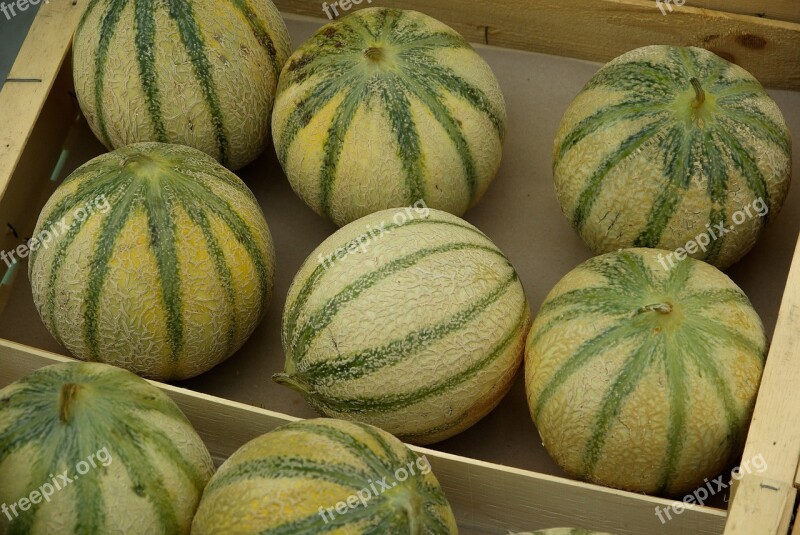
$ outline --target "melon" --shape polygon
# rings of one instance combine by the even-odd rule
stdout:
[[[563,212],[596,255],[632,246],[667,249],[705,261],[723,270],[737,261],[752,248],[768,222],[775,219],[786,197],[791,175],[791,143],[789,130],[779,108],[754,77],[745,70],[703,49],[656,45],[644,47],[625,53],[596,72],[572,103],[561,120],[554,146],[554,175],[556,192]]]
[[[422,534],[438,535],[457,534],[457,529],[453,514],[426,458],[418,456],[392,435],[369,425],[330,419],[316,419],[289,423],[251,441],[236,452],[222,465],[205,490],[192,527],[192,535],[243,534],[267,533],[276,535],[289,534],[334,533],[345,535]]]
[[[442,211],[417,207],[381,211],[345,226],[322,243],[304,262],[290,288],[283,317],[282,336],[286,359],[284,372],[275,376],[276,381],[298,390],[321,415],[375,424],[408,442],[426,444],[439,441],[465,430],[493,409],[507,392],[521,362],[531,314],[517,273],[507,258],[481,231],[459,218]]]
[[[291,56],[281,74],[272,122],[274,143],[280,162],[294,190],[314,211],[340,226],[376,211],[425,201],[428,206],[460,215],[480,200],[499,168],[506,125],[506,111],[502,93],[491,69],[458,33],[437,20],[418,12],[368,7],[322,27]]]
[[[741,452],[763,370],[767,343],[762,323],[743,291],[721,272],[705,262],[688,258],[667,269],[658,258],[664,251],[634,247],[587,260],[560,280],[543,302],[528,337],[525,356],[525,378],[529,408],[546,450],[565,471],[577,478],[630,491],[677,496],[697,488],[732,464]]]
[[[231,169],[238,169],[256,158],[268,144],[271,112],[280,71],[291,50],[289,35],[280,14],[270,0],[171,0],[162,2],[150,0],[90,0],[87,4],[73,41],[73,73],[78,101],[94,133],[110,149],[139,142],[160,142],[187,145],[206,152]]]
[[[193,148],[155,143],[135,144],[95,158],[72,173],[50,198],[39,217],[30,247],[29,272],[35,305],[46,327],[63,346],[80,359],[117,365],[154,380],[183,379],[203,373],[233,354],[248,338],[265,313],[271,296],[274,273],[274,251],[269,229],[256,199],[243,182],[211,157]]]
[[[144,534],[164,533],[187,534],[204,488],[213,473],[212,459],[202,441],[178,407],[159,389],[128,371],[103,364],[72,362],[45,367],[0,390],[0,503],[3,509],[0,519],[0,533],[37,535],[113,533]]]

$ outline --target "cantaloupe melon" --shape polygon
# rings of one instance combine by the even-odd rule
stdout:
[[[281,74],[273,118],[273,135],[278,157],[294,190],[311,208],[340,226],[379,210],[408,205],[423,199],[430,207],[460,215],[480,200],[499,168],[506,125],[505,103],[498,83],[489,66],[457,32],[433,18],[413,11],[369,7],[355,12],[323,27],[291,56]]]
[[[365,424],[326,419],[317,419],[290,423],[251,441],[236,452],[223,464],[206,489],[193,524],[192,535],[245,534],[263,533],[273,535],[332,533],[344,535],[380,535],[389,534],[426,535],[448,535],[457,533],[456,523],[447,500],[425,458],[418,456],[390,434]]]
[[[37,535],[123,533],[130,534],[187,534],[204,488],[213,473],[212,459],[202,441],[178,407],[159,389],[128,371],[98,363],[64,363],[43,368],[0,390],[0,533]]]
[[[290,40],[283,20],[271,0],[171,0],[162,2],[151,0],[91,0],[87,4],[73,41],[73,73],[78,101],[94,133],[110,149],[138,142],[161,142],[188,145],[206,152],[231,169],[238,169],[251,161],[262,152],[268,143],[271,112],[280,71],[290,52]]]
[[[556,190],[562,209],[587,244],[598,254],[628,247],[648,247],[679,251],[723,269],[737,261],[752,248],[767,222],[775,219],[786,197],[791,175],[791,142],[789,130],[779,108],[754,77],[745,70],[704,49],[660,46],[641,47],[617,58],[598,71],[571,104],[561,122],[554,146],[554,174]]]
[[[275,380],[299,390],[316,410],[327,416],[361,421],[376,425],[411,443],[430,443],[442,440],[470,427],[495,407],[509,389],[521,361],[530,315],[525,294],[515,269],[499,249],[481,231],[461,219],[439,210],[410,208],[383,210],[345,226],[325,241],[305,260],[290,289],[283,319],[283,342],[286,355],[285,373],[277,375]]]
[[[666,270],[657,259],[662,251],[640,248],[613,252],[588,260],[566,275],[547,296],[540,309],[527,340],[525,371],[528,400],[531,413],[547,452],[570,474],[588,481],[632,491],[679,496],[697,488],[732,464],[740,453],[753,409],[766,354],[766,339],[762,323],[745,294],[728,277],[709,264],[689,258]]]
[[[155,143],[145,143],[128,146],[90,161],[70,175],[45,205],[36,227],[28,269],[35,303],[44,323],[56,339],[78,358],[117,365],[153,379],[183,379],[203,373],[230,356],[246,341],[266,311],[271,296],[274,273],[274,249],[267,224],[255,197],[241,180],[204,153],[188,147]]]

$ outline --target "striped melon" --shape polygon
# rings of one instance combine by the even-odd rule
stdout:
[[[128,371],[98,363],[65,363],[42,368],[0,391],[0,534],[25,534],[187,534],[202,493],[213,472],[211,457],[200,438],[177,406],[161,391]]]
[[[465,430],[493,409],[509,389],[521,361],[530,320],[529,307],[519,278],[510,262],[482,232],[457,217],[438,210],[410,208],[381,211],[347,225],[323,242],[307,259],[291,284],[284,313],[282,337],[286,357],[285,372],[274,379],[301,392],[315,409],[326,416],[362,421],[382,428],[406,441],[423,444],[437,442]]]
[[[56,339],[78,358],[120,366],[153,379],[183,379],[203,373],[231,355],[246,341],[264,314],[271,296],[274,270],[274,252],[269,230],[254,196],[240,179],[202,152],[188,147],[142,142],[93,159],[70,175],[51,197],[39,217],[31,247],[29,271],[35,304],[47,328]]]
[[[740,453],[760,381],[767,344],[761,321],[744,294],[729,278],[708,263],[688,258],[665,270],[658,260],[659,250],[639,248],[610,253],[588,260],[565,276],[544,300],[527,341],[525,367],[528,404],[544,445],[555,461],[571,475],[596,483],[638,492],[678,495],[694,489],[730,465]]]
[[[242,534],[307,534],[332,533],[344,535],[424,535],[442,535],[458,533],[451,509],[425,457],[419,457],[392,435],[368,425],[329,419],[316,419],[290,423],[251,441],[236,452],[222,465],[205,490],[192,527],[192,535]]]
[[[271,112],[280,71],[290,52],[290,40],[283,20],[271,0],[90,0],[77,29],[73,44],[73,71],[78,101],[94,133],[110,149],[138,142],[155,141],[188,145],[206,152],[231,169],[237,169],[254,160],[268,144]]]
[[[703,49],[666,46],[648,46],[623,54],[596,73],[566,111],[559,128],[554,147],[554,174],[556,190],[562,209],[587,244],[597,254],[628,247],[648,247],[675,250],[710,263],[722,269],[739,260],[753,246],[768,220],[774,219],[783,204],[790,181],[791,165],[790,134],[779,108],[750,73]]]
[[[275,148],[293,189],[312,209],[341,226],[378,210],[411,204],[422,199],[431,207],[461,215],[481,198],[497,171],[501,157],[506,119],[504,99],[491,69],[458,33],[436,20],[415,11],[371,8],[360,10],[323,27],[291,56],[281,74],[272,123]]]

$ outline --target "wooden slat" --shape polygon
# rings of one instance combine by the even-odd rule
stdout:
[[[672,502],[663,499],[615,490],[421,448],[412,447],[428,458],[452,505],[464,533],[487,533],[506,534],[510,531],[522,531],[560,525],[570,525],[613,532],[619,535],[640,535],[644,533],[675,534],[721,534],[725,520],[725,512],[712,508],[690,506],[680,515],[662,524],[655,515],[656,507],[668,507]],[[182,409],[203,439],[218,464],[246,442],[283,424],[297,419],[282,414],[225,400],[160,383],[152,382],[170,396]],[[43,366],[73,360],[62,356],[31,348],[5,340],[0,340],[0,389]]]
[[[725,528],[725,535],[749,535],[760,534],[769,535],[778,534],[783,535],[788,533],[795,502],[797,491],[790,483],[776,481],[756,475],[747,475],[738,484],[734,501],[731,506]]]
[[[67,132],[78,113],[77,102],[71,94],[72,84],[69,68],[61,69],[70,49],[72,33],[80,15],[85,0],[53,0],[42,4],[0,94],[0,163],[0,251],[7,252],[22,244],[32,233],[37,215],[28,207],[41,206],[56,185],[40,178],[50,176],[57,161]],[[0,310],[4,309],[10,290],[11,278],[5,276],[8,269],[6,261],[0,261],[0,278],[6,284],[0,284]],[[44,186],[35,188],[29,187],[32,181]]]
[[[667,44],[704,47],[740,65],[752,73],[766,86],[800,90],[800,24],[689,7],[690,2],[663,16],[653,0],[484,0],[380,0],[379,4],[365,1],[350,10],[377,6],[419,10],[449,24],[471,41],[506,47],[605,62],[631,49],[652,44]],[[325,18],[320,1],[295,0],[275,0],[282,11]]]
[[[733,498],[729,509],[730,518],[726,526],[726,535],[750,535],[754,533],[778,533],[773,531],[762,531],[763,526],[779,526],[779,521],[786,513],[786,508],[793,509],[794,489],[800,456],[800,418],[800,243],[795,250],[759,392],[743,456],[743,462],[761,455],[767,468],[757,475],[774,483],[770,485],[745,484],[746,479],[734,486]],[[787,504],[790,493],[792,502]]]
[[[796,0],[761,0],[757,1],[749,0],[690,0],[691,7],[697,7],[766,18],[785,21],[800,22],[800,3]]]
[[[0,198],[4,197],[12,175],[22,157],[38,119],[70,48],[72,34],[81,14],[83,2],[76,2],[73,6],[73,0],[52,0],[42,4],[0,94],[0,115],[4,122],[0,131],[0,179]]]

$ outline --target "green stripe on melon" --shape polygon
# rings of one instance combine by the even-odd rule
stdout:
[[[520,281],[509,261],[484,234],[458,217],[436,210],[401,209],[378,212],[343,227],[313,252],[296,276],[289,293],[283,320],[283,343],[287,357],[285,371],[275,379],[302,392],[312,406],[324,415],[369,422],[412,442],[425,443],[441,440],[468,428],[497,405],[510,386],[520,360],[529,321],[529,309]]]
[[[783,204],[790,180],[791,160],[791,136],[779,108],[750,73],[703,49],[666,46],[648,46],[623,54],[599,70],[568,108],[561,122],[554,147],[554,175],[557,194],[563,210],[586,243],[598,254],[632,246],[675,250],[720,224],[735,229],[689,252],[694,256],[723,269],[738,260],[753,246],[768,220],[774,219]],[[748,208],[743,221],[734,219],[737,211]],[[751,205],[763,201],[763,209]]]
[[[662,267],[664,250],[629,249],[592,258],[565,276],[546,297],[528,337],[526,353],[526,381],[530,411],[547,450],[567,472],[583,479],[632,491],[676,495],[692,490],[730,465],[740,452],[755,400],[766,354],[766,339],[760,319],[741,290],[714,266],[689,258],[669,270]]]
[[[68,363],[43,368],[0,391],[0,504],[15,504],[44,485],[58,483],[48,500],[39,499],[24,511],[17,507],[18,516],[0,514],[0,532],[9,534],[108,533],[121,530],[142,533],[189,533],[192,518],[204,488],[213,473],[211,457],[199,437],[176,405],[158,389],[127,371],[96,363]],[[63,473],[72,483],[59,478]]]
[[[74,38],[74,75],[79,102],[94,132],[107,147],[114,148],[141,141],[169,142],[192,146],[208,153],[232,169],[240,168],[257,157],[268,142],[269,119],[280,71],[290,51],[289,36],[280,14],[270,0],[224,0],[212,2],[197,2],[190,0],[92,0],[87,6]]]
[[[220,468],[206,488],[191,531],[196,535],[214,535],[228,531],[240,533],[298,534],[335,532],[379,535],[397,533],[444,535],[457,533],[455,520],[446,498],[425,459],[420,458],[393,436],[372,426],[336,420],[316,419],[287,424],[248,443],[231,456]],[[340,506],[341,513],[334,510],[338,504],[359,493],[366,499],[353,507]]]
[[[357,11],[322,28],[290,57],[281,75],[273,118],[273,134],[278,157],[295,191],[318,213],[341,225],[378,210],[405,205],[424,199],[429,206],[460,215],[479,200],[498,170],[505,131],[506,113],[502,93],[489,67],[457,32],[434,19],[413,11],[373,8]]]
[[[48,201],[39,218],[34,237],[48,230],[57,234],[31,253],[29,268],[35,304],[47,328],[62,345],[79,358],[118,365],[145,376],[160,379],[187,378],[206,371],[235,352],[251,334],[265,312],[271,296],[274,273],[274,253],[270,233],[256,200],[242,181],[206,155],[189,147],[144,142],[96,158],[71,174]]]

